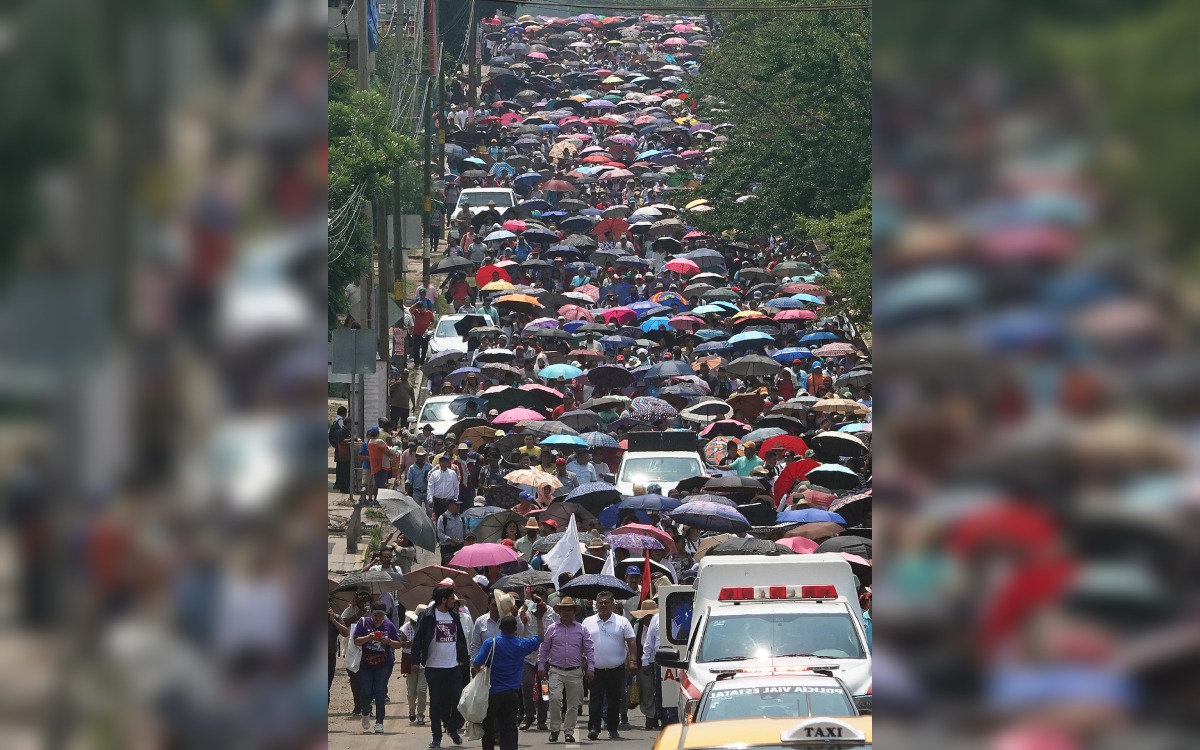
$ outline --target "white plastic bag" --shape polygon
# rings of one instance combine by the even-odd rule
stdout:
[[[351,626],[345,650],[344,667],[351,672],[357,672],[360,666],[362,653],[362,647],[356,644],[354,640],[356,636],[357,622]]]
[[[495,655],[495,642],[493,641],[487,662],[474,677],[462,692],[458,706],[458,711],[468,723],[478,724],[482,723],[487,714],[490,690],[490,667]]]

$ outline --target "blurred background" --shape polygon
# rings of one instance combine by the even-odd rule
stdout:
[[[1200,5],[1184,0],[1133,2],[881,2],[875,4],[874,335],[879,390],[875,447],[879,557],[875,582],[876,734],[885,743],[1005,748],[1194,747],[1200,692],[1200,610],[1197,606],[1198,469],[1196,311],[1197,213],[1190,195],[1200,156],[1193,137],[1200,114],[1200,71],[1191,34],[1200,19]]]
[[[303,747],[324,745],[321,568],[325,554],[326,9],[287,2],[98,4],[68,0],[9,8],[0,15],[0,245],[0,450],[3,521],[0,537],[0,743],[3,748]],[[875,355],[880,371],[876,461],[881,549],[875,589],[877,732],[887,744],[1065,750],[1088,747],[1193,747],[1199,706],[1197,384],[1195,273],[1200,216],[1190,188],[1199,170],[1200,67],[1195,41],[1200,5],[1189,0],[880,1],[875,8]]]

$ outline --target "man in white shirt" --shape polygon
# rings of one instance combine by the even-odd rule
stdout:
[[[599,481],[599,477],[597,472],[590,460],[590,451],[585,447],[580,447],[577,451],[575,458],[566,465],[566,471],[571,474],[575,475],[580,485]]]
[[[461,501],[457,498],[453,498],[448,501],[448,510],[438,518],[436,527],[443,563],[444,565],[453,554],[462,548],[466,533],[466,519],[460,514]]]
[[[595,602],[597,613],[585,619],[582,624],[592,640],[595,658],[595,673],[590,687],[589,718],[589,740],[596,740],[600,735],[602,715],[605,712],[609,739],[621,739],[618,729],[627,670],[633,671],[637,666],[635,633],[628,619],[614,612],[614,595],[608,591],[598,593]]]
[[[434,514],[440,516],[447,510],[450,499],[459,499],[460,479],[458,473],[451,467],[451,457],[448,453],[444,453],[438,457],[438,467],[429,472],[427,479],[427,494],[432,500]]]
[[[479,650],[487,639],[500,635],[499,624],[503,615],[512,614],[517,614],[515,601],[511,594],[501,591],[495,591],[489,601],[489,611],[475,620],[470,631],[468,643],[468,651],[472,659],[478,654]],[[522,638],[529,637],[529,624],[521,621],[518,617],[518,627],[517,636]]]

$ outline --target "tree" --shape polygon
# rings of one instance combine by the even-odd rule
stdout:
[[[730,122],[729,142],[714,154],[709,172],[696,194],[709,198],[715,210],[698,220],[711,229],[733,226],[756,235],[791,230],[798,216],[826,217],[853,209],[871,170],[871,44],[869,16],[863,9],[798,13],[742,13],[729,16],[717,47],[702,57],[702,71],[693,93],[703,103],[698,113],[713,123]],[[738,202],[737,197],[752,193],[754,197]]]
[[[357,280],[371,269],[373,233],[365,208],[375,200],[390,211],[393,172],[401,168],[401,181],[409,186],[415,181],[409,176],[418,150],[418,141],[395,130],[392,104],[379,85],[364,91],[355,89],[353,75],[346,71],[344,52],[330,44],[328,192],[329,196],[328,305],[330,326],[334,325],[338,316],[349,312],[345,286]],[[402,206],[401,210],[413,210],[411,206]]]
[[[869,197],[863,206],[848,212],[838,213],[829,218],[800,218],[795,228],[797,234],[811,237],[816,242],[827,246],[825,258],[831,271],[820,280],[836,299],[826,310],[843,313],[848,317],[860,334],[871,329],[872,311],[872,211]]]

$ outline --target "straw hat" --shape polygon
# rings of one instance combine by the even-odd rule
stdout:
[[[528,519],[526,524],[524,528],[528,530],[537,530],[541,527],[535,517],[530,516]]]
[[[553,606],[556,610],[570,608],[576,608],[579,606],[573,598],[569,596],[565,596],[557,603]]]
[[[638,619],[648,616],[652,616],[658,613],[658,606],[656,600],[650,599],[641,601],[640,608],[631,612],[630,615]]]
[[[493,591],[498,611],[501,617],[508,615],[516,615],[517,609],[514,597],[510,594],[500,590]]]
[[[428,604],[420,604],[414,609],[409,611],[405,614],[406,619],[415,623],[422,612],[428,608]]]

